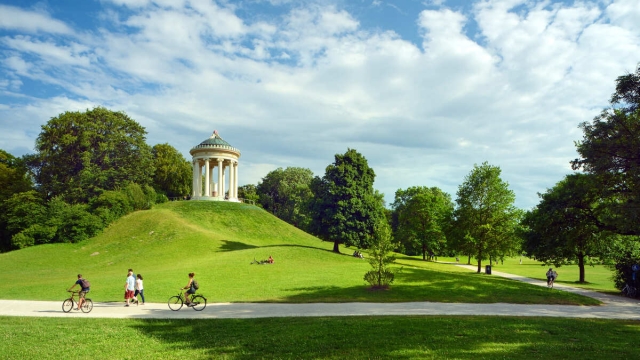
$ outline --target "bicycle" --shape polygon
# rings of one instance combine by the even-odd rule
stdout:
[[[195,311],[203,311],[207,304],[207,300],[204,296],[195,294],[191,296],[191,301],[187,306],[192,307]],[[178,295],[169,298],[168,303],[169,308],[173,311],[177,311],[181,309],[185,301],[183,293],[179,291]]]
[[[75,295],[79,297],[80,291],[72,290],[68,290],[71,294],[70,298],[63,301],[62,308],[63,312],[67,313],[71,311],[75,306],[76,310],[79,299],[78,301],[74,300]],[[82,307],[80,307],[80,310],[85,313],[91,312],[93,308],[93,301],[89,298],[85,298]]]
[[[625,284],[625,286],[622,290],[622,294],[625,296],[632,298],[635,298],[636,296],[637,290],[635,287],[628,284]]]

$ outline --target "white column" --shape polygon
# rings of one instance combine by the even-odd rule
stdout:
[[[231,159],[229,166],[230,166],[229,177],[229,198],[231,201],[234,197],[234,191],[233,193],[234,185],[233,187],[234,181],[234,165],[232,160]]]
[[[210,194],[210,168],[209,163],[210,159],[206,158],[208,159],[205,159],[205,179],[204,196],[209,198]]]
[[[224,163],[223,162],[222,169],[222,174],[221,191],[222,197],[224,200],[225,194],[225,169],[226,167]]]
[[[198,161],[198,165],[197,184],[197,196],[200,197],[202,196],[202,168],[199,162]]]
[[[218,190],[218,197],[222,199],[224,198],[223,187],[224,180],[223,177],[223,159],[219,158],[218,159]]]
[[[238,196],[238,168],[239,164],[240,163],[236,162],[234,168],[235,175],[234,176],[234,196],[237,200]]]
[[[192,160],[192,196],[190,197],[194,198],[196,197],[196,193],[197,185],[196,181],[197,177],[197,160]]]
[[[215,191],[215,186],[214,188],[215,183],[215,179],[214,174],[215,162],[214,164],[210,164],[209,178],[210,180],[210,192],[208,196],[213,196],[213,192]]]

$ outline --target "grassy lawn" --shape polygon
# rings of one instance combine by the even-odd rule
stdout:
[[[0,317],[0,354],[5,358],[132,359],[136,358],[175,359],[396,359],[466,358],[481,359],[507,358],[512,359],[613,359],[638,358],[636,345],[640,340],[640,323],[631,321],[576,319],[498,317],[352,317],[191,320],[77,319],[43,318],[14,318]],[[37,338],[37,346],[32,345]]]
[[[187,283],[188,272],[195,272],[203,293],[212,302],[351,302],[360,301],[383,302],[418,301],[487,303],[503,302],[594,305],[597,301],[574,294],[546,289],[492,276],[481,275],[451,266],[435,266],[415,258],[400,256],[398,267],[402,267],[391,291],[369,291],[363,277],[370,267],[367,261],[350,256],[354,249],[345,249],[342,255],[331,252],[332,243],[323,242],[287,224],[255,206],[234,203],[193,201],[166,203],[151,210],[132,213],[113,224],[97,237],[78,244],[54,244],[37,246],[0,255],[0,296],[6,299],[61,300],[67,295],[65,289],[74,284],[76,273],[81,273],[92,282],[91,298],[95,301],[121,301],[127,269],[132,268],[144,277],[147,302],[164,302]],[[270,254],[276,259],[274,265],[249,265],[253,259],[266,259]]]
[[[603,265],[589,265],[585,267],[585,275],[586,283],[582,284],[578,282],[579,276],[579,269],[577,265],[567,265],[559,267],[552,266],[546,266],[542,263],[522,256],[522,265],[519,257],[514,257],[505,259],[504,263],[492,263],[492,270],[513,274],[546,281],[546,272],[549,267],[553,267],[558,273],[559,277],[555,282],[571,286],[579,287],[596,291],[619,295],[620,291],[615,288],[612,280],[613,272],[607,267]],[[442,262],[455,262],[455,258],[442,257],[437,259]],[[436,269],[449,266],[447,264],[441,264],[442,266],[435,265],[430,268]],[[460,258],[460,263],[467,264],[467,258]],[[472,259],[471,264],[477,267],[477,263]],[[483,271],[488,262],[483,262]],[[416,257],[410,257],[413,259],[419,259]]]

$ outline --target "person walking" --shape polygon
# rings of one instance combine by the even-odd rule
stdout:
[[[130,269],[128,271],[128,275],[126,281],[124,285],[125,293],[126,306],[127,308],[130,304],[130,303],[134,296],[135,286],[136,281],[134,276],[133,275],[133,271],[134,270]]]
[[[134,296],[136,304],[139,305],[138,296],[139,294],[142,300],[142,305],[146,304],[145,303],[145,299],[143,289],[144,291],[143,284],[143,278],[141,274],[137,274],[137,276],[135,290]]]

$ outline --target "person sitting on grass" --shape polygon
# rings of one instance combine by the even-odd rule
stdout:
[[[194,281],[195,272],[194,274],[193,272],[188,274],[189,278],[189,281],[187,285],[179,290],[188,290],[184,292],[184,294],[187,306],[191,306],[191,301],[188,295],[192,295],[196,293],[196,290],[193,283]]]
[[[274,260],[271,255],[270,255],[267,261],[268,261],[269,264],[273,264],[274,262]]]

